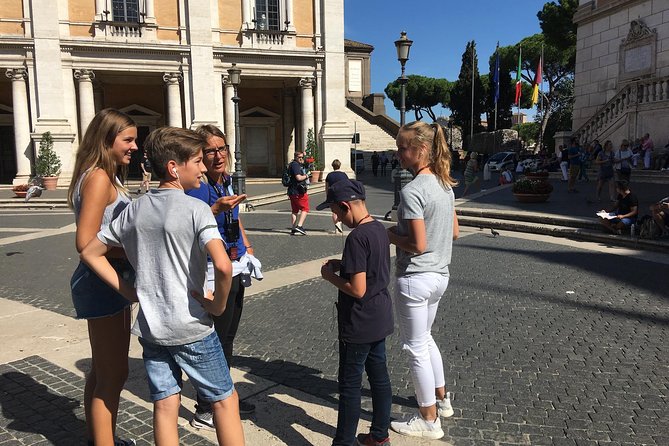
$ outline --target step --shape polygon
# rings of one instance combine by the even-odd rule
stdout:
[[[457,216],[464,216],[488,218],[492,219],[521,221],[554,225],[587,229],[600,229],[598,219],[585,217],[574,217],[550,214],[531,212],[525,212],[498,210],[483,208],[456,207]]]
[[[573,227],[521,221],[500,220],[491,218],[487,218],[467,216],[458,217],[458,223],[463,226],[506,230],[516,232],[522,232],[594,242],[610,245],[621,246],[636,249],[642,249],[669,253],[669,240],[649,240],[629,237],[629,235],[616,235],[603,233],[601,230],[597,230]]]

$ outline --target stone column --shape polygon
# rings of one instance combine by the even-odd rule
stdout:
[[[302,151],[306,149],[307,136],[308,130],[314,127],[314,108],[313,85],[313,78],[302,78],[299,82],[301,90],[302,103],[301,118],[301,138],[299,147]]]
[[[168,126],[183,128],[180,85],[182,78],[181,73],[173,72],[168,72],[163,74],[163,79],[167,86],[168,119]]]
[[[294,114],[294,95],[291,89],[284,88],[283,104],[284,140],[284,148],[286,152],[286,160],[288,161],[292,160],[296,145],[295,137],[296,137]]]
[[[286,30],[289,31],[295,31],[295,28],[293,20],[294,15],[293,12],[293,0],[285,0],[286,16]]]
[[[84,134],[89,124],[95,115],[95,102],[92,82],[95,77],[94,71],[82,69],[78,69],[74,71],[74,78],[78,81],[79,104],[80,141]]]
[[[319,136],[322,125],[322,108],[323,104],[322,83],[322,71],[317,69],[314,88],[315,92],[315,114],[315,128],[314,130],[317,141]]]
[[[5,74],[12,82],[12,99],[14,127],[14,134],[17,174],[14,183],[17,184],[26,183],[31,174],[31,161],[32,155],[31,150],[30,121],[26,86],[27,70],[23,68],[7,69]]]
[[[155,23],[155,15],[154,4],[154,0],[145,0],[145,19],[147,23]]]
[[[253,19],[251,9],[250,0],[242,0],[242,30],[253,29],[252,22]]]
[[[226,143],[232,147],[234,146],[235,138],[234,111],[234,105],[232,98],[234,95],[234,86],[231,84],[227,75],[223,75],[222,80],[224,91],[224,132],[226,136]],[[235,161],[234,150],[231,150],[228,155],[230,160],[230,165],[234,166]]]
[[[95,19],[99,21],[104,20],[105,18],[104,9],[105,11],[105,0],[95,0]]]

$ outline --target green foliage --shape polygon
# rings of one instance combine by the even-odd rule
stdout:
[[[39,152],[36,160],[35,169],[37,176],[43,177],[58,176],[61,170],[61,160],[53,149],[53,138],[50,132],[43,133],[41,138]]]
[[[552,192],[553,188],[551,184],[546,181],[542,179],[529,179],[525,178],[517,181],[513,184],[512,191],[513,193],[532,194],[547,194]]]
[[[313,170],[322,171],[324,167],[324,165],[321,159],[318,146],[314,134],[314,129],[310,128],[307,133],[306,154],[307,158],[313,158],[313,162],[312,164]]]
[[[482,129],[480,117],[486,108],[486,90],[479,74],[477,58],[475,46],[475,41],[469,41],[462,56],[462,63],[459,76],[451,92],[450,109],[452,110],[455,124],[461,126],[464,132],[468,133],[471,127],[472,103],[472,71],[474,75],[474,85],[473,126],[474,132],[480,132]]]
[[[409,75],[407,78],[405,103],[406,111],[414,111],[416,121],[422,119],[424,111],[432,120],[436,120],[436,115],[431,108],[440,104],[444,107],[448,107],[450,99],[450,93],[453,87],[453,83],[445,79],[432,78],[418,75]],[[401,105],[401,87],[399,79],[388,84],[384,91],[388,98],[392,100],[395,107],[399,110]]]
[[[516,126],[516,130],[518,131],[519,138],[524,142],[529,145],[538,141],[540,129],[540,122],[526,122]]]
[[[572,78],[566,78],[556,85],[554,99],[550,104],[551,112],[545,128],[543,141],[550,149],[554,149],[555,145],[554,136],[557,131],[566,131],[571,130],[574,93],[573,89],[574,87]]]
[[[542,10],[537,14],[543,34],[547,43],[559,49],[563,52],[565,57],[569,62],[569,67],[573,72],[575,64],[577,26],[573,21],[573,17],[578,7],[578,0],[558,0],[558,4],[554,1],[549,2],[544,5]]]

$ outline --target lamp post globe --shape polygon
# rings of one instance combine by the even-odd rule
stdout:
[[[241,82],[241,71],[234,62],[228,71],[230,83],[233,85],[233,91],[234,93],[232,99],[234,106],[234,111],[235,145],[234,149],[235,161],[235,168],[232,180],[233,191],[238,195],[246,193],[245,186],[245,174],[242,169],[240,139],[239,110],[239,103],[240,99],[238,95],[238,87]]]

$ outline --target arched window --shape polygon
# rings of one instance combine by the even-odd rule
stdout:
[[[255,13],[256,30],[263,30],[280,31],[280,11],[279,0],[256,0]]]
[[[139,0],[112,0],[112,13],[113,21],[118,22],[131,22],[138,23],[140,22],[139,5]]]

